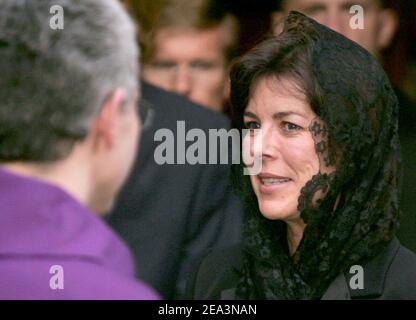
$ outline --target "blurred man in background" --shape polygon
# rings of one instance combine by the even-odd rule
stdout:
[[[155,141],[155,132],[168,129],[175,133],[177,129],[177,121],[184,121],[186,130],[201,129],[208,138],[210,129],[229,129],[229,121],[225,115],[192,102],[185,97],[164,90],[143,81],[142,86],[142,102],[149,106],[149,121],[143,131],[140,144],[140,151],[129,179],[120,194],[115,208],[109,216],[109,223],[128,243],[134,252],[138,268],[137,273],[140,278],[145,280],[158,290],[165,299],[182,298],[188,277],[197,262],[211,249],[240,243],[242,236],[242,206],[232,189],[229,182],[230,164],[157,164],[154,157],[155,151],[160,142]],[[133,17],[142,17],[139,23],[143,28],[159,21],[153,7],[157,8],[161,1],[133,0],[126,2]],[[185,145],[187,147],[193,142],[187,141]]]
[[[229,93],[228,78],[228,69],[231,59],[235,56],[238,43],[238,23],[236,18],[225,10],[217,0],[159,0],[149,1],[143,0],[129,1],[140,22],[141,29],[140,42],[142,46],[143,79],[152,84],[186,97],[194,102],[219,112],[224,111],[225,103]]]
[[[113,0],[91,0],[77,1],[55,0],[34,1],[28,0],[1,0],[0,6],[0,163],[0,299],[153,299],[158,296],[145,285],[135,280],[133,261],[125,244],[95,215],[111,209],[117,193],[128,174],[134,159],[141,127],[137,113],[136,104],[138,97],[138,54],[133,24],[119,3]],[[61,29],[54,30],[50,24],[51,8],[61,8],[64,18]]]
[[[383,51],[391,45],[399,25],[400,19],[398,12],[389,6],[389,1],[385,0],[283,0],[278,2],[278,10],[272,13],[273,32],[277,34],[281,31],[280,20],[291,10],[299,11],[353,40],[366,49],[383,64]],[[403,180],[401,202],[400,204],[403,216],[398,236],[402,244],[416,252],[416,203],[415,199],[416,191],[416,106],[396,87],[396,93],[399,100],[399,133],[402,150],[403,170]],[[360,5],[363,9],[364,29],[352,29],[349,22],[355,13],[350,13],[350,8],[354,5]]]
[[[375,58],[381,59],[381,52],[390,45],[397,29],[398,25],[398,18],[396,12],[390,9],[381,7],[381,1],[377,0],[357,0],[353,1],[349,0],[281,0],[281,7],[282,11],[272,13],[273,24],[276,28],[275,33],[279,32],[280,25],[279,22],[284,15],[292,10],[301,12],[321,23],[340,33],[359,44],[371,53]],[[354,13],[350,13],[350,8],[354,5],[362,6],[364,14],[363,18],[364,22],[364,29],[353,29],[349,24]]]

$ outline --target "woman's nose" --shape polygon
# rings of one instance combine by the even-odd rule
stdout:
[[[270,129],[268,130],[263,130],[261,131],[262,139],[261,153],[263,160],[271,160],[276,158],[279,148],[280,143],[280,139],[278,135],[274,130]]]

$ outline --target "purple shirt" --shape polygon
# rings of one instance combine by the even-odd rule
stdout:
[[[133,260],[127,247],[101,219],[61,189],[48,183],[14,174],[0,167],[0,299],[158,299],[158,295],[146,285],[135,280]]]

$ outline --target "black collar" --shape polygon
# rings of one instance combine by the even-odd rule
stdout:
[[[347,273],[339,275],[331,284],[321,299],[328,300],[351,299],[363,299],[376,298],[382,296],[384,289],[385,282],[388,271],[400,247],[400,244],[397,238],[394,238],[382,253],[363,266],[364,272],[364,289],[352,289],[350,285],[350,281],[354,274]],[[241,300],[236,294],[236,287],[231,287],[220,292],[220,298],[226,300]]]
[[[373,299],[382,296],[383,294],[388,271],[400,247],[400,243],[395,237],[378,256],[362,266],[363,268],[364,284],[364,288],[360,289],[353,289],[350,282],[355,273],[350,274],[348,271],[344,274],[340,274],[330,285],[322,298],[324,300],[365,299]]]
[[[389,244],[385,250],[375,258],[363,266],[364,272],[364,289],[351,289],[351,286],[349,284],[348,287],[349,293],[352,299],[356,298],[360,299],[367,298],[373,298],[378,297],[382,295],[384,290],[385,281],[387,277],[387,273],[400,247],[400,244],[397,238],[394,238]],[[348,285],[352,276],[350,273],[346,273],[345,276]]]

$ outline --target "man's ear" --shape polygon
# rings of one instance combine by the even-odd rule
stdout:
[[[283,30],[283,21],[287,14],[285,12],[281,11],[275,11],[270,14],[271,21],[271,30],[274,35],[279,35]]]
[[[386,48],[390,45],[398,28],[399,24],[399,18],[397,14],[394,10],[390,9],[382,9],[379,14],[378,24],[377,47],[378,50],[381,51]]]
[[[121,110],[125,97],[125,92],[121,88],[117,88],[107,97],[99,113],[94,122],[92,135],[94,143],[94,148],[95,150],[103,148],[107,149],[112,147],[114,143],[116,126],[117,124],[117,118],[118,114]]]

